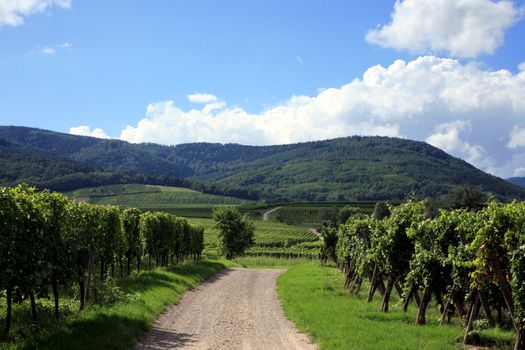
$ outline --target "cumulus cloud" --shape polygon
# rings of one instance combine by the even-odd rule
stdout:
[[[522,127],[516,124],[510,133],[510,139],[507,145],[509,148],[514,149],[522,147],[525,147],[525,126]]]
[[[91,130],[89,126],[81,125],[82,126],[72,127],[69,129],[69,133],[71,134],[83,136],[88,136],[105,139],[109,139],[110,138],[102,129],[98,128]]]
[[[413,53],[444,52],[456,57],[475,57],[481,54],[491,54],[503,43],[505,31],[517,21],[523,14],[523,8],[518,8],[513,1],[473,0],[397,0],[391,18],[391,22],[368,32],[365,39],[370,43],[378,45],[382,47],[400,50],[407,50]]]
[[[202,105],[185,111],[170,100],[147,105],[145,116],[135,125],[128,125],[121,133],[120,138],[132,142],[153,142],[168,144],[202,141],[224,143],[229,142],[260,145],[289,143],[354,135],[373,135],[400,136],[427,141],[486,170],[503,175],[509,175],[520,166],[521,155],[510,150],[502,139],[506,139],[513,128],[525,119],[525,71],[514,74],[506,70],[494,71],[485,70],[474,64],[463,64],[457,60],[425,56],[409,62],[398,60],[386,68],[379,65],[369,68],[362,77],[340,87],[323,89],[313,96],[296,96],[257,113],[250,113],[241,108],[230,106],[213,95],[197,94],[188,96],[189,101]]]
[[[4,25],[7,26],[11,26],[15,27],[24,24],[24,17],[37,13],[47,11],[53,7],[70,8],[72,0],[0,0],[0,27]]]
[[[435,133],[430,136],[426,139],[426,142],[447,152],[452,153],[459,154],[470,163],[474,164],[486,158],[486,151],[481,145],[473,145],[461,139],[460,134],[461,132],[466,130],[471,131],[471,121],[457,120],[437,125],[435,128]]]
[[[202,93],[194,93],[196,94],[191,94],[187,96],[188,100],[193,103],[200,104],[204,104],[203,112],[208,113],[214,110],[223,108],[226,106],[225,102],[220,100],[215,96],[210,94]]]

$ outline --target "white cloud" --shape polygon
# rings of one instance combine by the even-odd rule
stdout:
[[[503,43],[505,31],[517,21],[523,13],[523,8],[516,7],[513,1],[473,0],[396,0],[391,22],[367,33],[366,40],[370,43],[385,47],[401,50],[407,50],[414,53],[444,52],[456,57],[475,57],[481,54],[491,54]]]
[[[56,53],[56,49],[52,47],[45,47],[40,51],[43,53],[47,55],[52,55]]]
[[[63,43],[52,46],[47,46],[41,49],[40,50],[41,53],[48,55],[53,55],[57,53],[59,51],[71,52],[73,46],[70,42],[65,42]]]
[[[522,147],[525,147],[525,126],[523,127],[520,126],[516,124],[510,133],[510,139],[507,145],[508,148],[514,149]]]
[[[61,49],[65,49],[66,50],[71,49],[73,45],[72,44],[68,42],[64,42],[64,43],[58,45]]]
[[[136,125],[128,125],[121,133],[120,138],[132,142],[155,142],[165,144],[174,144],[199,141],[264,145],[269,144],[281,144],[354,135],[375,135],[400,136],[421,140],[425,139],[457,156],[462,157],[482,169],[509,176],[520,164],[520,158],[509,151],[502,139],[506,139],[514,126],[525,120],[525,72],[514,74],[506,70],[494,71],[485,70],[473,64],[463,64],[457,60],[425,56],[409,62],[399,60],[386,67],[378,65],[368,69],[362,77],[340,87],[323,89],[313,96],[294,96],[287,100],[257,113],[250,113],[241,108],[229,106],[214,95],[200,94],[191,95],[190,101],[202,104],[199,108],[183,110],[172,101],[159,102],[148,105],[145,115]]]
[[[46,11],[53,7],[69,8],[71,6],[72,0],[0,0],[0,27],[3,25],[15,27],[24,24],[24,17],[37,13]]]
[[[105,139],[109,139],[110,138],[102,129],[98,128],[91,130],[89,126],[81,125],[83,126],[72,127],[69,129],[69,133],[75,135],[88,136]]]
[[[495,175],[503,178],[507,178],[513,176],[525,176],[525,175],[518,175],[523,173],[524,166],[525,162],[525,151],[517,152],[513,152],[508,160],[496,166],[491,166],[487,171]]]
[[[513,173],[513,176],[520,177],[524,177],[525,175],[525,167],[522,167],[515,169]]]
[[[460,138],[460,133],[466,130],[471,131],[471,121],[455,120],[440,124],[435,127],[435,133],[430,136],[426,139],[426,142],[447,152],[458,155],[465,159],[469,162],[475,164],[482,160],[486,157],[486,151],[481,145],[472,145],[468,142],[465,141]]]
[[[213,103],[218,101],[217,97],[213,95],[204,93],[195,93],[187,96],[188,100],[193,103],[204,104]]]
[[[196,93],[187,96],[188,100],[193,103],[199,104],[203,104],[205,105],[203,109],[204,112],[207,113],[211,112],[211,111],[224,108],[226,106],[225,102],[220,100],[215,96],[210,94],[200,93]]]

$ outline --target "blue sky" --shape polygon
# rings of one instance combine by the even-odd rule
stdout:
[[[359,134],[398,136],[426,141],[468,161],[482,169],[503,177],[525,174],[525,72],[525,44],[525,1],[451,0],[437,2],[430,0],[376,1],[291,1],[275,0],[253,1],[194,1],[0,0],[0,124],[31,126],[65,132],[119,138],[133,142],[151,141],[166,144],[201,141],[259,144],[286,143]]]

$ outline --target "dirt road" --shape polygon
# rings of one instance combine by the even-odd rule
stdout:
[[[285,270],[227,269],[193,290],[186,293],[178,304],[170,307],[160,316],[152,329],[134,349],[141,349],[245,349],[316,349],[316,345],[310,344],[307,335],[298,333],[293,324],[285,318],[275,290],[276,278]]]
[[[275,211],[281,208],[282,207],[276,207],[276,208],[266,211],[263,215],[263,221],[269,221],[270,217],[270,214]]]

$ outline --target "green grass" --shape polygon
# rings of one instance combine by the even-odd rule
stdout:
[[[278,258],[270,256],[243,256],[234,259],[233,261],[237,264],[243,267],[248,268],[283,268],[283,269],[300,264],[310,263],[312,260],[305,258],[290,258],[280,257]]]
[[[332,266],[320,266],[317,262],[293,266],[277,280],[278,294],[282,302],[285,313],[295,324],[300,331],[310,334],[315,342],[320,344],[321,349],[420,349],[461,349],[458,339],[462,339],[464,329],[457,325],[449,325],[439,326],[437,309],[428,310],[426,326],[415,326],[416,311],[414,307],[409,308],[408,312],[404,313],[394,297],[389,314],[380,312],[380,299],[377,295],[372,303],[366,303],[366,285],[358,296],[349,295],[347,291],[342,288],[344,280],[343,274]],[[501,349],[508,348],[514,337],[513,333],[494,329],[480,332],[481,337],[492,342],[501,342],[495,347]]]
[[[195,286],[226,266],[237,266],[232,262],[221,260],[205,260],[196,262],[189,262],[166,269],[158,269],[148,272],[144,272],[125,279],[117,283],[118,301],[109,306],[92,306],[85,311],[80,313],[72,310],[78,310],[78,303],[70,299],[62,300],[62,308],[68,310],[60,323],[45,317],[52,314],[52,308],[51,301],[39,301],[40,323],[31,326],[27,319],[25,326],[14,325],[22,329],[14,329],[10,343],[0,344],[0,348],[15,349],[130,349],[150,327],[155,319],[167,305],[177,302],[185,291]],[[16,321],[22,323],[24,317],[28,317],[27,302],[14,309]],[[24,332],[29,337],[24,341],[16,337],[17,333]]]

